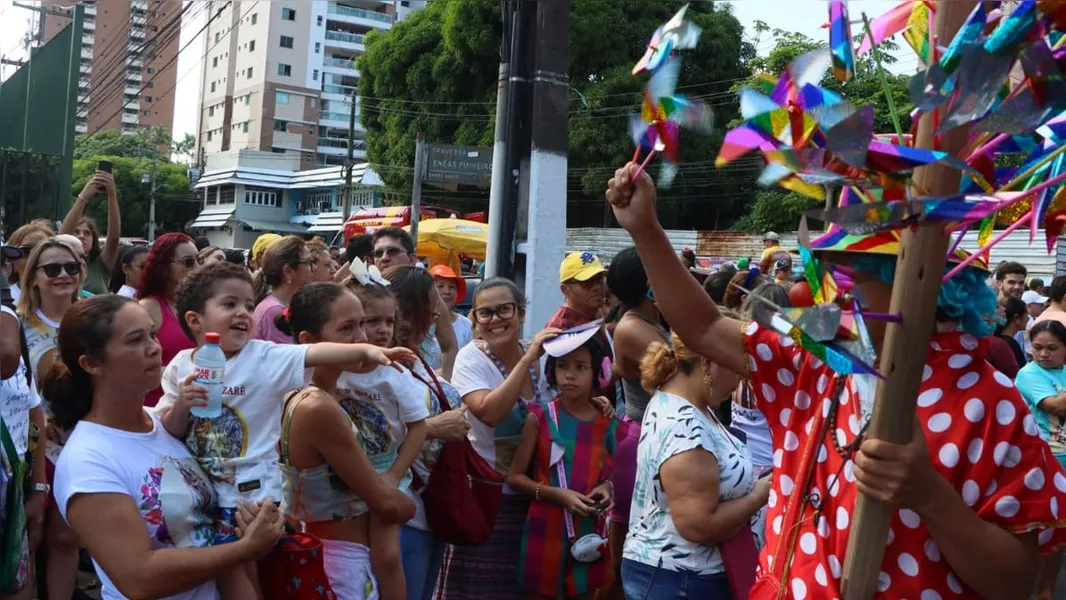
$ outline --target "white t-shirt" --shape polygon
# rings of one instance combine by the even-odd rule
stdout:
[[[536,398],[519,398],[506,418],[495,427],[490,427],[472,415],[468,415],[471,425],[468,436],[477,453],[500,473],[506,474],[509,470],[520,439],[528,411],[524,405],[534,401],[546,402],[552,399],[545,378],[540,375],[539,362],[537,366]],[[453,372],[452,383],[462,397],[480,390],[492,391],[504,383],[504,377],[494,363],[481,349],[483,342],[469,343],[458,351]],[[513,494],[517,493],[505,484],[504,493]]]
[[[276,344],[260,340],[250,340],[240,352],[227,360],[224,370],[223,409],[222,415],[213,419],[192,419],[184,442],[214,482],[221,508],[235,508],[242,502],[256,502],[269,496],[276,500],[281,499],[282,489],[277,446],[280,439],[284,397],[286,393],[308,386],[314,370],[304,368],[309,345]],[[165,369],[162,380],[163,395],[155,409],[160,415],[175,403],[181,383],[193,372],[193,348],[178,353]]]
[[[368,455],[379,458],[375,463],[375,469],[380,473],[387,471],[395,461],[397,452],[406,437],[406,424],[424,420],[429,417],[428,402],[428,389],[406,370],[402,372],[392,367],[382,366],[369,373],[359,373],[343,372],[337,383],[337,397],[352,399],[349,403],[340,402],[352,418],[362,435],[362,441]]]
[[[457,340],[457,347],[461,349],[473,340],[473,327],[472,323],[467,317],[460,315],[456,315],[456,319],[452,323]]]
[[[0,414],[12,438],[13,443],[18,454],[24,457],[28,448],[29,416],[29,411],[41,405],[41,399],[38,393],[34,382],[28,382],[25,362],[20,358],[17,370],[11,377],[0,381]],[[0,311],[17,319],[16,313],[4,305]]]
[[[123,284],[120,288],[117,293],[117,295],[135,299],[137,295],[137,290],[129,285]]]
[[[17,303],[20,297],[21,293],[20,287],[19,287],[18,283],[12,283],[14,284],[9,284],[9,288],[11,295],[13,303]]]
[[[150,433],[134,433],[84,421],[79,422],[74,429],[56,466],[54,492],[58,508],[65,520],[70,499],[79,494],[111,493],[129,496],[141,514],[153,549],[203,547],[211,545],[214,535],[212,515],[217,503],[211,483],[182,442],[169,435],[153,413],[149,413],[155,426]],[[220,597],[214,582],[208,582],[186,592],[168,598],[176,600],[215,600]],[[102,583],[102,599],[121,600],[125,599],[98,563],[94,562],[95,570]]]
[[[719,501],[737,500],[754,490],[755,481],[750,454],[747,448],[707,412],[700,410],[683,398],[659,391],[649,402],[642,425],[637,457],[637,465],[628,533],[624,546],[623,557],[646,565],[661,567],[670,571],[707,575],[722,574],[725,568],[717,544],[695,544],[679,535],[670,515],[666,492],[659,476],[662,465],[670,458],[700,447],[716,457],[719,468]],[[762,520],[765,514],[765,506],[753,516],[750,522],[758,548],[764,543]]]

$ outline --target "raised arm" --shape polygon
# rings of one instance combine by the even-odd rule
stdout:
[[[185,592],[225,575],[243,563],[256,560],[268,553],[282,534],[280,514],[262,511],[242,538],[234,543],[202,548],[163,549],[155,550],[145,528],[145,523],[132,499],[125,494],[113,493],[74,494],[67,505],[66,518],[80,541],[107,574],[122,595],[133,600],[169,597]]]
[[[106,188],[108,197],[107,220],[107,228],[105,242],[101,254],[101,259],[108,269],[114,268],[118,255],[121,230],[121,218],[119,204],[113,175],[105,174]]]
[[[643,262],[659,308],[671,327],[692,350],[741,375],[747,375],[747,363],[742,339],[740,322],[721,315],[710,298],[695,279],[676,258],[672,246],[655,213],[656,193],[652,180],[646,172],[642,172],[634,179],[633,175],[639,167],[634,163],[630,163],[617,171],[608,184],[607,198],[619,223],[630,233]]]

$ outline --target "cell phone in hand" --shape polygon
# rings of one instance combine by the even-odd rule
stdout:
[[[599,501],[594,500],[589,506],[596,511],[602,511],[606,509],[610,504],[607,500]]]
[[[112,161],[102,160],[98,162],[98,171],[100,171],[108,173],[112,173],[113,165]],[[106,192],[106,187],[98,185],[97,188],[99,192]]]

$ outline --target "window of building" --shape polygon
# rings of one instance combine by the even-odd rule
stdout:
[[[290,36],[286,36],[282,35],[280,38],[280,46],[283,48],[289,48],[289,49],[293,48],[294,43],[294,39]]]
[[[212,67],[215,68],[217,67],[218,63],[218,57],[213,57],[212,63]]]
[[[281,12],[283,20],[295,21],[296,11],[290,8],[282,8],[282,12]]]
[[[278,65],[278,76],[291,76],[291,65],[280,63]]]
[[[249,66],[248,71],[247,78],[250,79],[253,77],[253,68]]]
[[[216,82],[211,82],[210,90],[213,94],[216,90]]]
[[[152,67],[148,67],[147,69],[147,73],[152,74],[156,73],[156,69]]]
[[[316,135],[315,134],[315,127],[313,126],[308,126],[308,134],[312,136]]]
[[[152,102],[152,96],[145,96],[143,97],[144,101],[149,103]]]
[[[303,157],[305,162],[313,162],[315,159],[315,153],[311,153],[307,152],[309,153],[304,153]]]
[[[245,191],[244,200],[245,204],[260,206],[277,207],[277,196],[276,192],[261,188],[255,188],[247,187]]]
[[[212,131],[207,131],[206,136],[207,141],[212,141],[213,134]]]
[[[317,98],[310,98],[310,104],[311,108],[315,108],[317,105]]]
[[[209,117],[213,117],[214,116],[215,108],[214,106],[209,106],[208,109],[208,115]]]
[[[284,120],[275,119],[274,124],[274,131],[285,132],[287,131],[288,122]]]
[[[314,46],[314,52],[316,53],[320,53],[321,49],[321,43],[317,42],[316,42]]]
[[[314,71],[313,69],[313,79],[314,81],[318,81],[319,77],[319,70],[315,69]]]
[[[221,32],[217,32],[216,31],[214,40],[216,44],[219,43],[221,34]]]
[[[257,13],[255,13],[251,15],[251,24],[254,25],[257,23]]]
[[[250,105],[251,94],[250,93],[245,96],[245,103],[246,105]]]
[[[145,117],[150,117],[152,114],[150,110],[145,110],[143,113]]]
[[[280,91],[276,91],[276,100],[275,100],[277,104],[288,104],[290,101],[290,97],[289,93]]]
[[[249,123],[250,122],[246,121],[242,123],[242,132],[247,133],[248,133],[249,129]]]
[[[317,26],[322,26],[323,24],[323,16],[319,15],[318,17],[317,15]]]
[[[255,41],[253,40],[251,40],[248,45],[249,52],[250,51],[254,51],[255,49]]]

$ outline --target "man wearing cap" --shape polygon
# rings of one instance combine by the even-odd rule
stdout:
[[[1048,306],[1049,298],[1035,291],[1030,290],[1024,292],[1021,296],[1021,300],[1026,306],[1028,318],[1025,330],[1016,334],[1014,339],[1018,342],[1027,358],[1031,357],[1031,350],[1028,337],[1028,333],[1039,317],[1044,313]]]
[[[564,298],[564,303],[550,319],[545,326],[564,330],[593,321],[601,317],[605,301],[605,288],[606,270],[599,259],[593,252],[572,252],[565,257],[560,266],[560,288]]]
[[[763,238],[764,249],[761,256],[759,267],[762,273],[769,273],[776,261],[784,259],[791,262],[791,258],[788,252],[780,246],[780,238],[777,233],[770,231],[765,234]]]
[[[790,259],[778,259],[774,265],[773,278],[778,283],[788,283],[792,276],[792,264]]]

